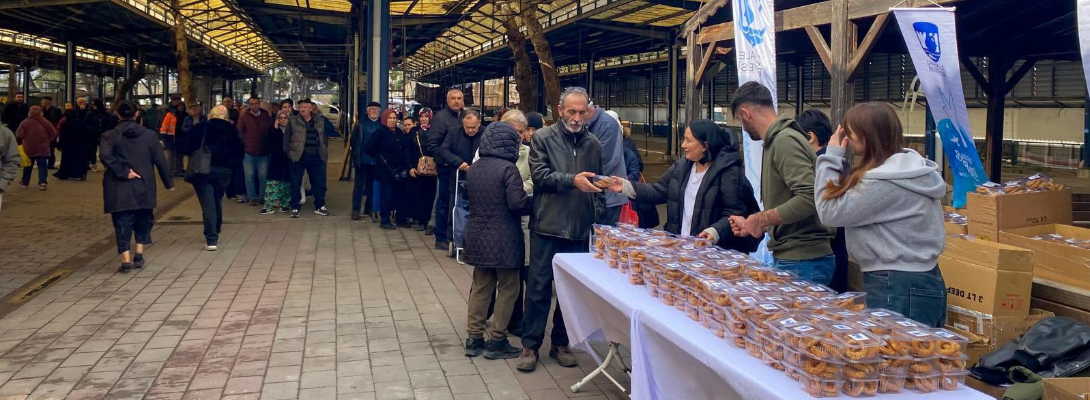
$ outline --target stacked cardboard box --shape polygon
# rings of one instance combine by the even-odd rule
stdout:
[[[968,234],[967,211],[963,209],[957,209],[947,206],[943,206],[944,218],[944,227],[947,235],[963,235]]]
[[[994,196],[969,193],[967,199],[969,227],[968,233],[982,239],[993,241],[1000,241],[1000,231],[1011,229],[1048,224],[1072,224],[1073,219],[1072,202],[1072,195],[1069,189],[1049,191]]]
[[[1000,242],[1014,246],[1033,250],[1035,266],[1034,275],[1038,277],[1090,290],[1090,249],[1074,246],[1067,244],[1035,239],[1041,235],[1057,234],[1064,237],[1079,240],[1090,240],[1090,230],[1067,225],[1050,224],[1037,226],[1013,229],[1005,229],[1000,235]]]
[[[948,236],[946,248],[939,258],[939,264],[948,290],[948,304],[983,314],[995,316],[1025,316],[1029,311],[1033,272],[1033,253],[1028,250],[966,236]]]
[[[1020,316],[994,316],[977,312],[951,305],[948,310],[946,324],[947,328],[955,331],[972,340],[965,352],[969,356],[968,365],[973,365],[982,357],[1023,334],[1036,323],[1055,314],[1051,312],[1038,309],[1030,309],[1028,315]]]
[[[1053,378],[1044,380],[1044,391],[1043,400],[1083,400],[1090,399],[1090,378],[1081,377],[1079,378]]]

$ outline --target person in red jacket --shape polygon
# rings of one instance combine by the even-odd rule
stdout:
[[[39,171],[39,190],[46,190],[47,184],[47,175],[49,164],[49,157],[51,153],[50,144],[57,136],[57,132],[52,123],[43,116],[43,109],[39,106],[31,106],[29,113],[29,117],[22,121],[16,131],[16,137],[21,140],[24,150],[28,157],[32,159],[32,164],[23,169],[21,187],[28,187],[34,164],[37,164]]]
[[[267,111],[261,108],[261,102],[258,97],[253,96],[248,99],[248,108],[239,115],[237,126],[244,145],[244,155],[243,164],[246,194],[251,206],[257,206],[264,195],[266,190],[267,174],[269,163],[269,149],[266,148],[265,137],[274,122]]]

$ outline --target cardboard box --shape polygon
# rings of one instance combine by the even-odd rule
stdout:
[[[1066,225],[1052,224],[1038,226],[1004,230],[1000,236],[1000,242],[1034,251],[1034,275],[1046,279],[1090,290],[1090,250],[1078,248],[1064,244],[1033,239],[1036,235],[1047,234],[1059,234],[1067,237],[1085,240],[1090,239],[1090,230]]]
[[[939,264],[948,292],[948,304],[984,314],[996,316],[1026,316],[1029,310],[1032,283],[1033,255],[1030,251],[1003,244],[982,240],[967,236],[948,236],[945,250],[939,258]]]
[[[1044,394],[1042,400],[1083,400],[1090,399],[1090,378],[1050,378],[1044,380]]]
[[[969,192],[967,202],[969,224],[968,229],[969,234],[989,241],[999,241],[1000,231],[1009,229],[1048,224],[1073,224],[1072,197],[1069,189],[1055,191],[1048,191],[1009,195],[991,196]]]
[[[1052,312],[1039,309],[1030,309],[1028,315],[1022,316],[995,316],[983,314],[956,306],[949,306],[946,323],[947,327],[958,332],[971,339],[973,343],[985,345],[1003,345],[1028,331],[1032,326],[1044,319],[1055,316]]]
[[[944,221],[944,227],[947,235],[963,235],[968,234],[968,225],[963,225]],[[957,209],[947,206],[942,206],[944,213],[956,213],[967,217],[967,212],[963,209]]]
[[[1005,271],[961,261],[945,256],[940,256],[939,265],[948,290],[948,304],[961,307],[982,313],[1000,316],[1025,316],[1029,309],[1033,274],[1024,272]]]

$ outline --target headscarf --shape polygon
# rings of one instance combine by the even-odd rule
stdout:
[[[689,128],[695,138],[705,144],[708,149],[700,162],[705,163],[713,161],[723,150],[731,151],[736,150],[734,146],[733,134],[730,131],[720,127],[710,120],[704,119],[700,119],[690,123]]]
[[[387,120],[390,115],[396,115],[397,111],[391,108],[387,108],[389,109],[384,110],[380,116],[379,122],[382,127],[386,129],[389,129],[386,124]],[[396,124],[395,127],[396,130]]]
[[[274,119],[274,125],[276,124],[279,119],[280,116],[282,115],[290,119],[291,114],[287,111],[283,110],[279,110],[276,115],[276,119]],[[278,128],[282,130],[282,131],[286,129],[286,126],[281,126]]]
[[[429,124],[420,124],[420,127],[425,130],[430,130],[430,123],[434,115],[433,111],[429,108],[426,107],[421,109],[418,113],[418,120],[420,116],[427,115],[429,120]]]

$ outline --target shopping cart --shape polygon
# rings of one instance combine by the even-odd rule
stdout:
[[[454,204],[452,210],[452,227],[453,241],[452,245],[455,259],[460,264],[466,264],[462,258],[465,245],[465,233],[470,211],[468,199],[466,198],[465,183],[463,176],[462,178],[463,171],[455,170],[455,184]]]

